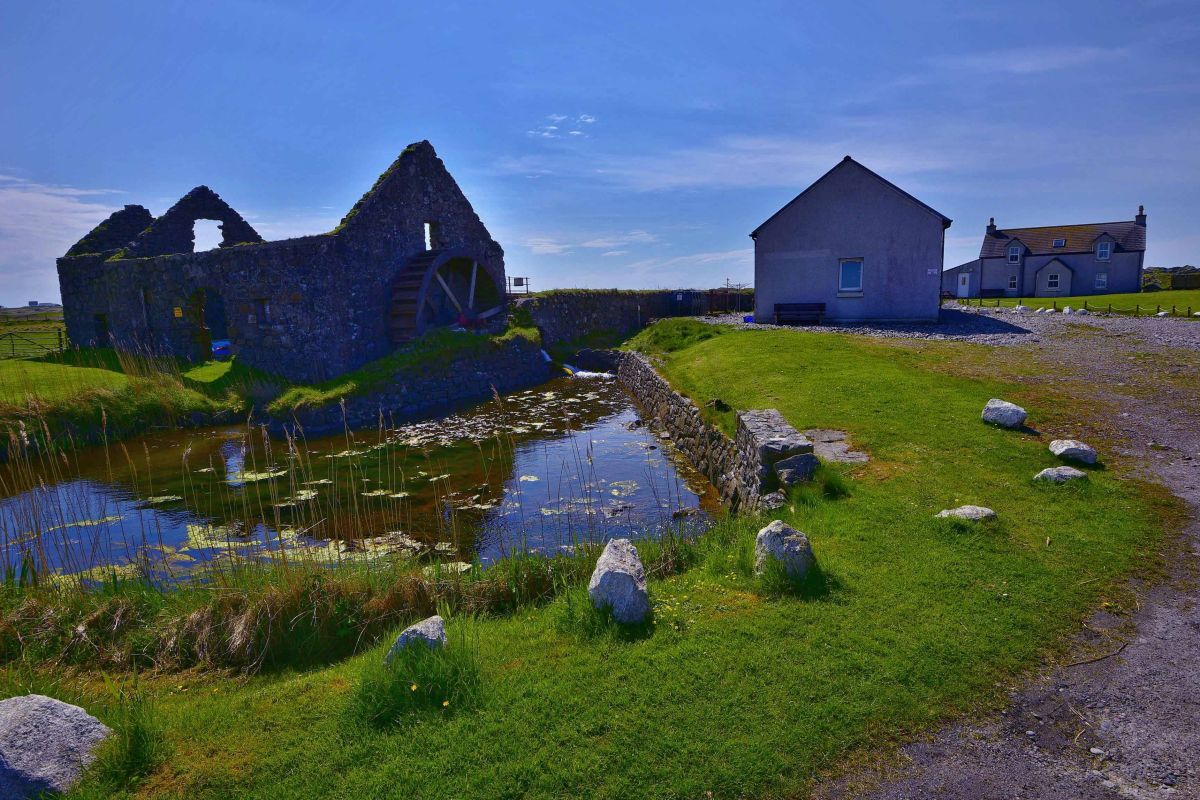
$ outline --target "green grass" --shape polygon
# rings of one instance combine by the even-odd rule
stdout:
[[[1090,310],[1107,312],[1111,305],[1113,313],[1147,315],[1153,315],[1160,310],[1169,311],[1174,307],[1178,316],[1183,316],[1200,311],[1200,289],[1183,290],[1050,298],[999,298],[1000,307],[1014,307],[1019,303],[1034,309],[1070,306],[1075,309],[1083,308],[1086,301]],[[986,307],[996,305],[996,299],[985,299],[981,302]],[[980,301],[976,299],[970,303],[977,306]]]
[[[372,680],[389,642],[338,663],[231,680],[224,675],[161,676],[155,686],[156,709],[175,754],[140,786],[139,797],[221,798],[432,797],[779,797],[805,794],[814,777],[876,754],[946,717],[998,704],[1013,677],[1036,666],[1103,599],[1114,614],[1132,612],[1123,577],[1148,562],[1177,509],[1156,490],[1125,477],[1107,442],[1096,440],[1111,468],[1091,470],[1088,481],[1066,486],[1035,486],[1031,475],[1056,461],[1045,448],[1048,436],[1088,410],[1068,407],[1053,384],[1008,383],[953,374],[987,363],[988,349],[956,343],[913,344],[787,331],[728,331],[705,338],[688,321],[665,321],[640,338],[655,344],[669,379],[699,401],[718,397],[734,408],[778,407],[795,425],[843,428],[874,460],[861,469],[830,469],[819,486],[796,493],[778,516],[810,535],[820,569],[801,586],[785,587],[753,576],[753,536],[764,519],[725,519],[674,562],[682,570],[652,573],[653,624],[640,636],[613,635],[582,613],[579,587],[543,605],[527,603],[474,620],[472,657],[479,667],[479,700],[459,713],[402,715],[393,727],[346,726],[364,680]],[[980,423],[980,408],[993,395],[1023,403],[1043,435],[1002,430]],[[973,527],[932,518],[938,510],[966,503],[989,505],[1000,515],[994,524]],[[714,418],[728,429],[731,413]]]

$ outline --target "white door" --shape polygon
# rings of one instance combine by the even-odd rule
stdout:
[[[958,276],[958,292],[957,296],[960,298],[965,298],[969,297],[970,273],[965,273]]]

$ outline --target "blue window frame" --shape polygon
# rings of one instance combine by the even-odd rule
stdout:
[[[839,282],[839,292],[861,292],[863,288],[863,259],[842,259],[840,263]]]

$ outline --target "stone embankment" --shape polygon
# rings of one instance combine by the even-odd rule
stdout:
[[[688,398],[673,389],[642,354],[610,351],[588,351],[581,354],[580,363],[611,369],[640,407],[648,421],[662,427],[676,447],[717,489],[724,503],[732,509],[753,510],[772,506],[780,483],[776,465],[789,459],[813,453],[812,442],[792,426],[774,409],[738,412],[735,436],[732,440],[720,430],[704,420],[699,408]]]

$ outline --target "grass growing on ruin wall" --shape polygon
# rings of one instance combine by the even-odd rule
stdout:
[[[351,372],[318,384],[291,386],[266,406],[269,414],[281,416],[302,408],[314,408],[335,404],[344,398],[367,393],[385,387],[394,381],[398,373],[420,369],[443,369],[456,360],[480,355],[490,348],[501,348],[518,339],[535,344],[540,343],[540,336],[536,328],[513,325],[499,335],[480,334],[439,329],[428,333],[409,345]]]
[[[422,797],[744,797],[805,795],[816,777],[873,754],[947,717],[1003,702],[1006,685],[1054,651],[1097,603],[1116,616],[1132,614],[1136,604],[1123,577],[1158,558],[1155,550],[1180,511],[1164,492],[1131,479],[1109,440],[1094,439],[1108,464],[1073,486],[1035,486],[1031,475],[1055,462],[1044,441],[1071,426],[1087,409],[1070,407],[1055,385],[953,375],[955,361],[986,362],[988,350],[954,343],[909,343],[784,331],[724,331],[705,337],[670,320],[650,334],[668,379],[699,401],[718,398],[737,409],[776,407],[795,425],[841,428],[873,458],[867,466],[833,470],[828,485],[798,489],[775,515],[809,534],[820,571],[796,591],[780,591],[752,573],[757,518],[724,519],[694,544],[680,545],[663,569],[664,548],[639,544],[651,574],[652,625],[634,637],[578,621],[579,587],[591,567],[592,552],[565,561],[546,594],[493,605],[458,604],[450,613],[451,630],[468,623],[472,637],[451,637],[479,667],[478,693],[469,708],[440,707],[384,727],[356,723],[350,709],[392,637],[358,655],[332,664],[245,678],[199,672],[157,678],[153,695],[173,755],[139,787],[139,797],[309,798],[388,795],[398,789]],[[354,598],[302,578],[276,589],[243,587],[232,614],[210,598],[208,607],[245,641],[307,641],[314,608],[390,608],[386,586]],[[980,423],[979,410],[992,395],[1024,403],[1042,434],[1001,430]],[[993,524],[971,525],[933,518],[937,510],[966,503],[988,504],[1000,514]],[[68,633],[85,611],[55,616],[32,607],[27,617]],[[523,585],[516,564],[550,564],[533,558],[498,566],[491,586]],[[390,618],[396,628],[433,608],[428,600]],[[106,631],[123,613],[97,614],[93,628]],[[65,643],[48,639],[39,654],[62,652]]]

